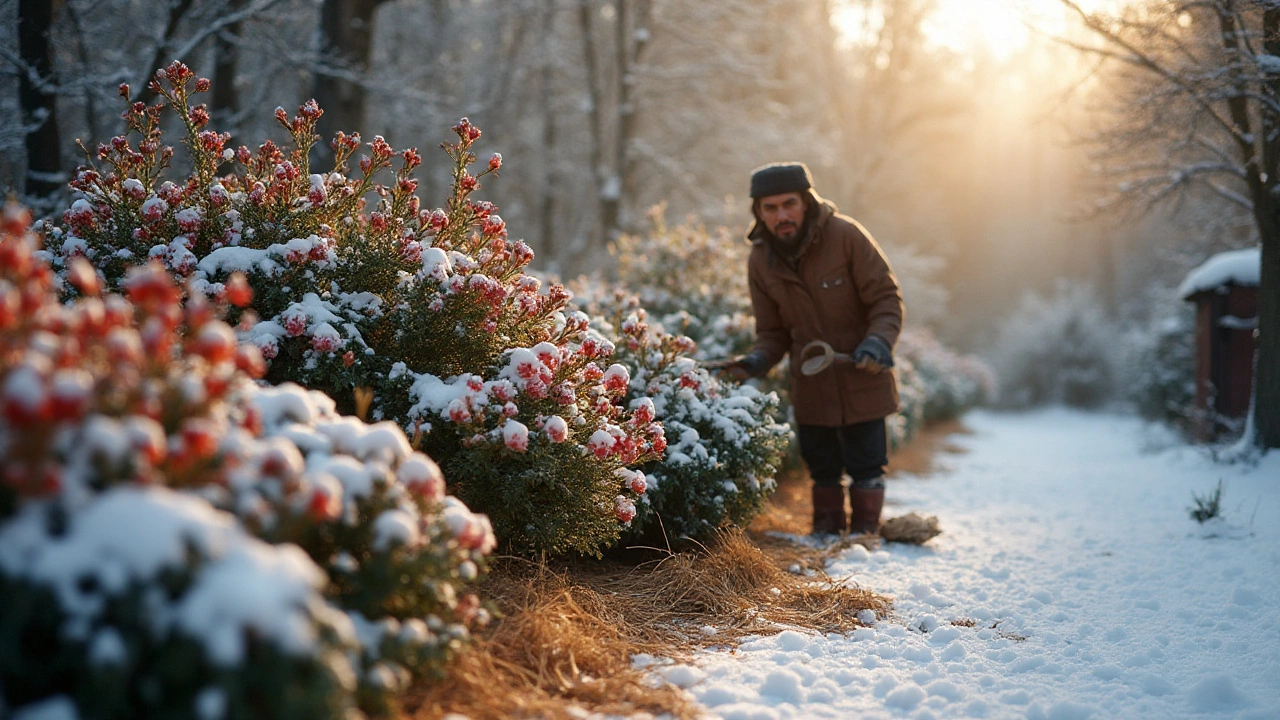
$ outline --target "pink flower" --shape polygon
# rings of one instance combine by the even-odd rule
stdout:
[[[616,444],[616,439],[612,434],[602,429],[595,431],[589,439],[587,444],[588,450],[598,458],[603,459],[608,456]]]
[[[138,180],[134,178],[129,178],[124,181],[122,188],[125,195],[135,200],[142,200],[146,195],[146,190],[143,184]]]
[[[185,233],[192,233],[197,231],[201,224],[201,219],[200,212],[194,208],[184,208],[176,213],[175,218],[181,231]]]
[[[472,125],[467,117],[463,117],[458,124],[453,127],[453,130],[463,141],[468,143],[473,142],[481,136],[481,132],[479,128]]]
[[[551,391],[551,398],[558,404],[564,406],[573,405],[576,401],[576,394],[572,384],[565,382],[554,386]]]
[[[517,452],[526,452],[528,445],[528,428],[524,424],[512,419],[507,419],[502,428],[502,432],[504,440],[504,444],[510,449]]]
[[[289,336],[294,337],[301,335],[306,331],[307,325],[307,319],[305,315],[299,312],[295,312],[281,318],[282,324],[286,332]]]
[[[336,520],[341,514],[342,507],[340,499],[330,494],[323,489],[316,489],[309,500],[307,507],[308,514],[317,522],[322,522]]]
[[[327,198],[327,194],[323,176],[318,174],[313,174],[309,176],[310,183],[310,187],[308,195],[308,201],[314,206],[318,206],[323,204]]]
[[[633,502],[623,496],[616,497],[615,515],[619,521],[625,524],[630,523],[636,514],[636,508]]]
[[[142,204],[141,211],[143,218],[148,222],[157,222],[163,218],[168,209],[168,205],[165,200],[158,197],[152,197]]]
[[[528,379],[538,376],[538,371],[534,362],[530,360],[526,360],[519,363],[516,368],[516,374],[521,378]]]
[[[494,215],[485,219],[481,228],[482,234],[488,237],[494,237],[506,235],[506,227],[505,223],[500,216]]]
[[[615,363],[608,368],[604,373],[602,381],[607,391],[613,393],[620,393],[625,391],[630,381],[629,372],[626,367]]]
[[[452,422],[459,423],[464,423],[472,420],[472,415],[466,401],[460,398],[456,398],[449,403],[447,410],[447,415]]]
[[[490,158],[488,164],[489,170],[495,172],[501,168],[503,160],[501,153],[494,153]]]
[[[397,471],[397,479],[409,489],[430,502],[438,502],[443,500],[445,492],[445,482],[442,474],[437,464],[427,456],[421,453],[414,453],[400,465]]]
[[[279,350],[277,342],[274,338],[270,338],[263,341],[259,344],[258,348],[263,358],[267,360],[274,359],[278,354]]]
[[[526,394],[535,399],[542,399],[547,397],[548,393],[548,388],[546,383],[539,377],[528,379],[524,389]]]
[[[653,421],[655,414],[655,408],[652,400],[646,397],[639,400],[633,412],[633,421],[638,425],[646,425]]]
[[[546,422],[544,429],[549,439],[554,443],[559,443],[565,441],[568,436],[568,424],[561,416],[552,416]]]
[[[339,346],[339,339],[328,334],[314,336],[311,341],[311,347],[319,352],[326,353],[335,351]]]

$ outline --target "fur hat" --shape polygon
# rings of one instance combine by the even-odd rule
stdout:
[[[750,196],[754,199],[792,192],[803,192],[812,188],[812,178],[807,166],[798,162],[775,163],[762,166],[752,172],[750,186]]]

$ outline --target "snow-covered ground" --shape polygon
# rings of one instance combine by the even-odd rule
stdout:
[[[712,717],[759,720],[782,718],[1113,718],[1280,718],[1280,452],[1253,466],[1214,464],[1201,449],[1180,444],[1165,432],[1126,417],[1048,410],[1027,414],[972,413],[965,422],[974,433],[953,438],[967,452],[943,457],[943,468],[928,477],[903,477],[889,483],[887,517],[914,510],[938,515],[945,533],[923,547],[890,544],[871,553],[855,546],[828,564],[828,574],[895,597],[895,616],[848,635],[817,636],[792,630],[746,641],[734,651],[705,652],[694,664],[662,667],[655,671],[688,690]],[[1193,493],[1206,494],[1223,479],[1225,519],[1200,525],[1188,517]]]

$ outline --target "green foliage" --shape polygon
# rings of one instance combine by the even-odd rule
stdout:
[[[665,429],[667,444],[663,457],[642,466],[646,487],[631,534],[635,538],[660,535],[704,538],[728,522],[744,527],[758,513],[775,486],[774,479],[790,442],[791,428],[781,421],[778,396],[717,378],[701,368],[690,356],[697,346],[689,337],[669,334],[659,326],[651,326],[638,298],[615,295],[613,305],[601,304],[591,309],[602,314],[596,325],[618,345],[617,359],[631,371],[629,403],[636,412],[652,412]]]
[[[1223,493],[1223,482],[1220,480],[1212,491],[1202,494],[1192,492],[1193,504],[1188,510],[1191,518],[1202,524],[1210,520],[1221,516],[1221,504]]]
[[[290,654],[262,638],[247,637],[243,660],[230,666],[212,662],[202,641],[178,631],[156,633],[153,617],[157,610],[154,593],[162,587],[170,602],[181,602],[200,567],[195,563],[181,570],[166,570],[156,577],[133,578],[127,586],[102,596],[103,605],[89,636],[69,639],[67,628],[76,626],[53,592],[45,586],[0,572],[0,597],[4,598],[0,622],[0,692],[11,709],[59,695],[69,698],[80,710],[80,717],[95,720],[199,716],[202,705],[223,708],[222,717],[310,720],[347,718],[351,690],[343,685],[351,670],[334,672],[345,664],[344,647],[331,629],[324,630],[322,641],[334,655],[335,665],[318,656]],[[108,646],[119,649],[119,654],[102,650]]]
[[[315,173],[307,161],[321,109],[309,101],[292,117],[279,108],[275,116],[292,138],[291,149],[265,142],[256,149],[227,147],[228,138],[205,128],[207,113],[191,99],[204,88],[183,68],[158,89],[163,101],[155,107],[132,106],[126,117],[131,131],[99,149],[99,167],[82,170],[72,185],[83,196],[48,233],[61,250],[53,255],[62,270],[77,253],[91,259],[111,286],[119,282],[131,258],[154,257],[195,291],[221,298],[243,275],[254,295],[243,316],[233,315],[241,337],[257,345],[269,363],[266,378],[273,383],[291,381],[329,393],[341,410],[395,422],[438,459],[454,492],[491,516],[508,550],[597,553],[616,541],[628,519],[616,508],[632,503],[636,494],[617,479],[617,470],[649,460],[653,440],[628,424],[613,391],[598,383],[609,353],[579,351],[586,339],[587,319],[567,309],[568,293],[556,284],[546,288],[524,271],[534,256],[525,243],[508,239],[506,226],[491,203],[474,198],[483,178],[497,175],[502,159],[495,154],[473,175],[480,130],[464,118],[453,129],[458,141],[442,145],[453,164],[451,193],[439,209],[421,208],[414,174],[422,159],[416,150],[394,151],[380,136],[369,143],[341,133],[333,139],[334,167]],[[162,145],[158,118],[170,109],[183,124],[195,172],[175,183],[161,180],[171,149]],[[512,358],[534,348],[551,359],[530,367],[537,379],[516,376]],[[600,431],[619,437],[621,452],[590,452],[583,443]],[[542,430],[553,415],[573,431],[552,443]]]
[[[1194,334],[1190,308],[1180,308],[1181,313],[1158,323],[1127,367],[1133,378],[1128,383],[1130,397],[1141,415],[1148,419],[1184,425],[1193,417],[1195,384]]]

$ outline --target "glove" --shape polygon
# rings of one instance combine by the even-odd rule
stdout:
[[[736,380],[740,382],[763,374],[768,370],[766,357],[760,352],[751,352],[739,358],[725,369]]]
[[[857,347],[853,354],[854,365],[859,369],[874,373],[880,373],[894,366],[891,349],[888,343],[877,335],[868,335]]]

